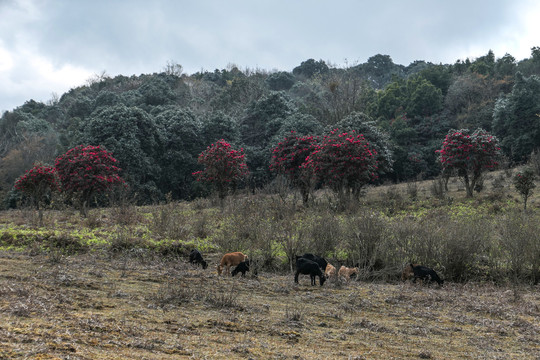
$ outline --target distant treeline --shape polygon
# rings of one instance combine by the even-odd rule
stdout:
[[[12,111],[5,112],[0,119],[0,197],[4,207],[11,205],[16,194],[12,191],[14,181],[36,162],[54,164],[55,157],[80,144],[105,146],[118,159],[123,175],[140,204],[161,201],[169,192],[174,199],[190,199],[207,194],[209,189],[196,182],[191,173],[201,170],[196,157],[212,143],[222,138],[245,151],[250,176],[245,186],[256,189],[271,183],[274,175],[268,170],[272,148],[293,130],[300,135],[322,135],[336,128],[347,130],[361,123],[376,127],[389,141],[393,165],[378,181],[397,181],[435,177],[440,172],[435,153],[449,129],[482,128],[499,137],[508,164],[523,163],[540,144],[540,47],[533,47],[530,58],[518,61],[508,53],[497,59],[492,51],[475,59],[458,60],[452,65],[417,61],[406,66],[395,64],[389,55],[371,56],[366,63],[339,68],[313,59],[306,60],[290,72],[255,69],[241,70],[232,65],[226,69],[183,74],[181,65],[168,63],[161,73],[110,77],[103,73],[88,80],[87,84],[73,89],[45,104],[30,100]]]

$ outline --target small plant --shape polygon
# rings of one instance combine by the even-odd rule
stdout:
[[[152,218],[151,227],[152,231],[161,236],[176,240],[187,240],[191,228],[190,221],[186,216],[182,214],[181,209],[178,202],[174,202],[168,194],[166,204],[153,206],[151,209]]]
[[[240,311],[244,310],[243,306],[239,303],[237,299],[237,295],[235,292],[232,286],[229,292],[222,291],[210,293],[207,294],[204,301],[213,307],[220,309],[228,308],[235,309]]]
[[[131,232],[128,227],[124,227],[119,229],[111,239],[109,243],[109,250],[113,253],[117,253],[131,250],[143,247],[143,240],[138,237],[134,236]]]
[[[513,179],[513,183],[516,189],[522,197],[524,204],[524,210],[528,209],[527,208],[527,203],[528,199],[532,194],[533,190],[536,186],[534,181],[536,176],[532,168],[528,167],[516,173]]]
[[[444,199],[446,191],[445,180],[443,177],[439,177],[431,181],[430,191],[432,195],[438,199]]]
[[[169,281],[161,285],[156,293],[150,296],[149,296],[147,300],[154,301],[159,308],[165,308],[168,306],[176,306],[184,304],[189,302],[196,297],[195,291],[191,288],[184,285],[178,284],[174,282]]]
[[[124,187],[115,189],[117,191],[112,191],[110,195],[111,211],[111,216],[114,222],[124,226],[129,225],[133,225],[141,221],[141,217],[138,215],[136,206],[134,204],[134,199],[128,197],[128,193]]]
[[[301,310],[297,308],[291,309],[288,307],[286,307],[285,312],[285,320],[288,322],[299,322],[302,320],[303,316],[303,314]]]
[[[418,185],[416,181],[412,181],[414,182],[408,182],[407,185],[407,193],[409,197],[412,201],[416,201],[418,199],[418,195],[419,189]]]

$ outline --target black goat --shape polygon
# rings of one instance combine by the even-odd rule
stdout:
[[[313,287],[316,283],[316,275],[319,279],[321,287],[325,283],[326,278],[321,269],[318,263],[303,257],[298,257],[296,261],[296,271],[294,280],[296,284],[300,281],[298,281],[299,274],[303,274],[310,275],[311,280],[311,284]]]
[[[433,269],[421,265],[417,265],[409,264],[412,268],[414,275],[413,283],[414,282],[415,283],[417,279],[426,280],[430,282],[436,282],[441,286],[443,285],[444,281],[437,274]]]
[[[204,270],[205,269],[206,269],[208,265],[206,261],[203,259],[202,255],[198,250],[194,249],[190,254],[189,257],[189,262],[192,264],[201,264]]]
[[[249,260],[247,260],[240,263],[232,270],[231,275],[234,276],[240,272],[242,273],[242,277],[245,277],[245,273],[250,270],[249,267]]]
[[[296,256],[296,259],[303,258],[316,262],[324,273],[328,264],[327,260],[326,260],[322,257],[308,253],[307,253],[300,256]]]

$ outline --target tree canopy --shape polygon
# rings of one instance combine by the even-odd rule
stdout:
[[[435,64],[419,59],[406,66],[395,63],[389,55],[377,54],[360,63],[338,67],[322,60],[307,59],[289,71],[239,68],[233,64],[223,69],[186,74],[179,64],[168,64],[161,73],[109,77],[104,73],[46,103],[31,100],[0,116],[0,196],[5,207],[11,203],[14,181],[36,162],[50,163],[58,156],[80,144],[101,145],[113,152],[123,168],[123,175],[139,203],[150,203],[164,199],[169,192],[174,199],[189,199],[202,195],[205,191],[190,174],[203,170],[197,156],[210,144],[222,139],[236,148],[244,148],[250,173],[246,183],[253,191],[272,182],[277,173],[270,170],[273,149],[294,130],[297,137],[326,135],[334,129],[363,135],[376,152],[378,181],[404,181],[420,177],[429,178],[439,174],[440,166],[435,154],[449,130],[482,128],[500,138],[502,152],[516,164],[524,163],[540,142],[540,47],[533,47],[529,58],[518,61],[510,54],[496,54],[492,51],[477,58],[461,59],[452,64]]]

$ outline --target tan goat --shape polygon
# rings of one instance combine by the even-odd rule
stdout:
[[[409,264],[405,266],[402,272],[401,279],[403,281],[405,281],[414,278],[414,273],[412,265],[413,266],[418,266],[418,264]]]
[[[359,270],[359,268],[358,267],[350,268],[343,266],[341,266],[338,272],[338,276],[340,279],[343,278],[348,282],[349,281],[351,276],[355,274],[358,274]]]
[[[328,278],[326,279],[336,278],[337,276],[337,270],[334,266],[329,263],[328,263],[326,268],[325,271],[325,276]]]
[[[223,267],[225,267],[226,271],[225,272],[226,275],[230,274],[230,267],[232,266],[236,266],[242,262],[247,260],[248,256],[244,254],[241,252],[231,252],[233,253],[228,253],[224,255],[223,256],[220,262],[220,263],[217,267],[217,271],[218,275],[222,274]]]

